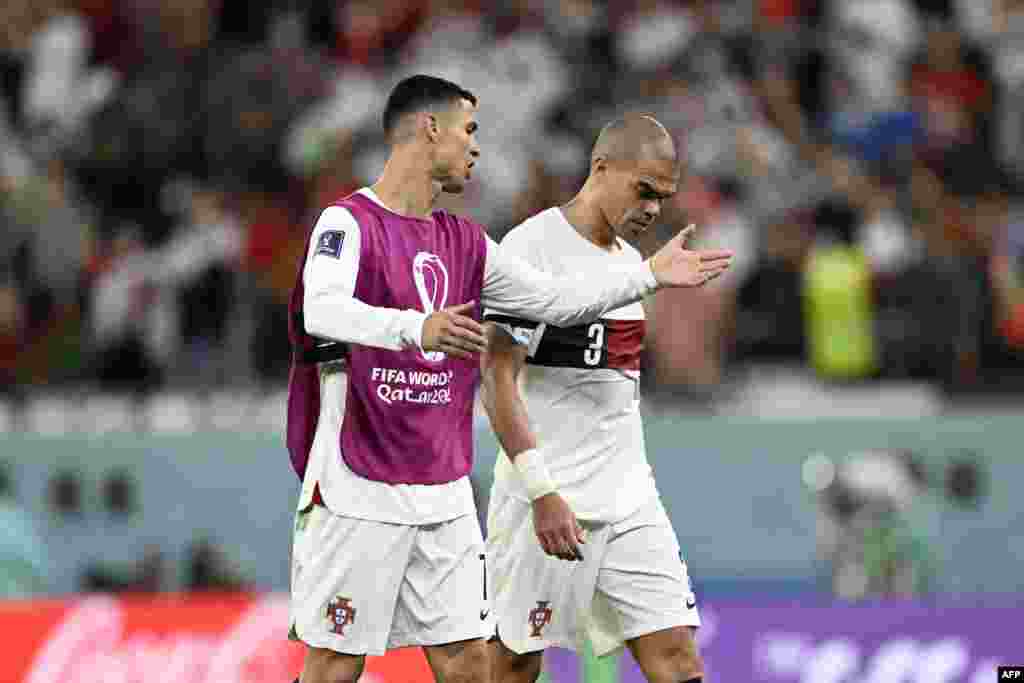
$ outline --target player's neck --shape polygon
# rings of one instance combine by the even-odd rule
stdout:
[[[441,184],[432,178],[428,169],[423,164],[391,155],[381,175],[371,188],[380,200],[389,210],[402,215],[418,218],[429,218],[441,189]]]
[[[607,222],[598,205],[587,201],[580,194],[561,207],[562,213],[573,228],[583,237],[599,247],[608,251],[613,251],[618,248],[615,232]]]

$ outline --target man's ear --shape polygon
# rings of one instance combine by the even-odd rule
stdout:
[[[440,137],[440,123],[436,115],[429,113],[424,113],[425,120],[424,124],[428,138],[431,142],[436,142]]]

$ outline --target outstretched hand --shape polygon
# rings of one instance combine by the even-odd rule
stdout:
[[[474,301],[442,309],[430,314],[424,322],[422,332],[422,347],[424,351],[439,351],[454,357],[465,359],[472,359],[486,350],[486,340],[483,325],[465,314],[471,314],[475,305]]]
[[[728,269],[734,252],[727,250],[688,250],[685,245],[696,229],[695,225],[690,224],[667,243],[650,259],[651,268],[659,284],[664,287],[699,287],[718,277]]]

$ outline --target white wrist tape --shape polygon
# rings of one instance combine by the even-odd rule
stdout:
[[[646,267],[644,274],[644,280],[650,290],[654,291],[660,288],[660,284],[657,278],[657,276],[654,270],[653,258],[645,260]]]
[[[531,502],[543,496],[556,491],[556,486],[546,466],[542,453],[537,449],[529,449],[520,453],[515,457],[514,462],[522,478],[526,488],[528,497]]]

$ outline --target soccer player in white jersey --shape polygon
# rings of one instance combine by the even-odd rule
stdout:
[[[548,275],[507,254],[470,220],[432,209],[440,192],[461,192],[478,157],[474,96],[454,83],[427,76],[414,76],[399,83],[390,95],[383,118],[392,151],[378,182],[324,210],[313,230],[291,301],[290,331],[296,348],[289,393],[289,452],[303,482],[296,516],[292,576],[292,637],[308,645],[301,683],[340,683],[359,680],[365,656],[404,646],[422,646],[438,681],[483,683],[489,678],[485,636],[489,634],[483,544],[468,476],[472,455],[472,406],[480,375],[479,353],[487,346],[477,306],[564,326],[594,320],[663,286],[698,286],[727,268],[731,254],[721,251],[696,252],[683,249],[681,234],[647,262],[635,261],[583,279]]]
[[[640,357],[644,333],[644,310],[638,301],[587,324],[561,327],[488,311],[488,349],[483,358],[483,399],[493,428],[504,450],[498,457],[488,513],[487,557],[496,634],[492,638],[492,682],[497,683],[534,683],[540,673],[544,648],[555,646],[578,649],[587,635],[599,657],[627,644],[650,683],[700,682],[704,670],[693,636],[700,619],[678,541],[658,495],[645,452],[638,396]],[[672,138],[655,118],[630,114],[604,127],[592,151],[590,174],[581,191],[564,206],[551,208],[525,221],[506,235],[501,247],[555,276],[570,274],[598,277],[621,264],[642,262],[642,256],[622,238],[636,236],[658,217],[663,201],[677,191],[678,167]]]

